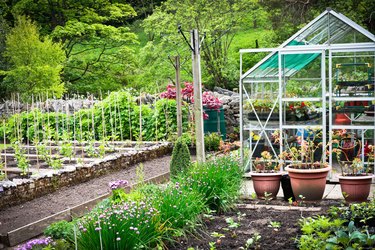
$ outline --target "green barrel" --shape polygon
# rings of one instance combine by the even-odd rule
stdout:
[[[226,138],[226,128],[225,124],[224,111],[223,107],[220,107],[220,112],[216,110],[212,110],[210,109],[204,108],[205,113],[209,116],[207,120],[204,120],[204,132],[205,134],[210,133],[220,133],[224,141]]]

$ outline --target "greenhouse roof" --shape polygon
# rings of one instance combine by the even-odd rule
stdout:
[[[295,46],[299,47],[304,46],[320,45],[347,44],[375,43],[375,36],[345,16],[332,10],[328,9],[321,14],[299,31],[278,47],[281,48],[285,48]],[[278,78],[279,69],[278,68],[278,51],[272,52],[243,75],[242,79],[246,78],[250,80],[263,79],[268,79],[273,80]],[[289,77],[305,67],[317,58],[321,54],[317,53],[304,54],[288,54],[283,56],[284,76]]]

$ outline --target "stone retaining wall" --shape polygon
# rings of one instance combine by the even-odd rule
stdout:
[[[127,152],[108,155],[104,158],[81,166],[77,165],[75,169],[71,170],[61,170],[57,173],[51,176],[33,177],[21,183],[8,185],[3,185],[3,189],[0,193],[0,209],[4,207],[19,204],[47,194],[55,191],[62,187],[67,186],[75,185],[114,171],[126,168],[137,163],[163,156],[172,152],[172,144],[165,142],[147,148],[147,149],[138,151],[134,150]]]

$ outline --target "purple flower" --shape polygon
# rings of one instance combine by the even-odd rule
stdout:
[[[46,238],[34,239],[29,241],[22,245],[16,250],[31,250],[34,246],[41,245],[47,246],[48,245],[53,242],[50,236]]]
[[[124,180],[116,180],[118,181],[114,181],[109,183],[109,187],[113,190],[124,186],[128,185],[128,181]]]

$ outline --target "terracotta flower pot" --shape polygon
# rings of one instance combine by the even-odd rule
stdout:
[[[346,194],[347,195],[344,195],[345,200],[350,203],[353,202],[362,202],[366,201],[369,195],[372,181],[373,175],[367,175],[365,176],[339,176],[339,180],[342,192]]]
[[[302,195],[305,201],[318,201],[322,199],[324,193],[326,182],[327,173],[331,170],[331,166],[323,168],[311,169],[306,169],[294,168],[293,165],[288,165],[285,169],[288,173],[290,177],[293,191],[296,200],[301,200],[300,195]]]
[[[276,198],[276,196],[279,190],[282,173],[260,173],[252,172],[251,175],[253,183],[254,189],[259,199],[263,199],[265,198],[264,194],[266,192],[270,194],[270,198]]]

